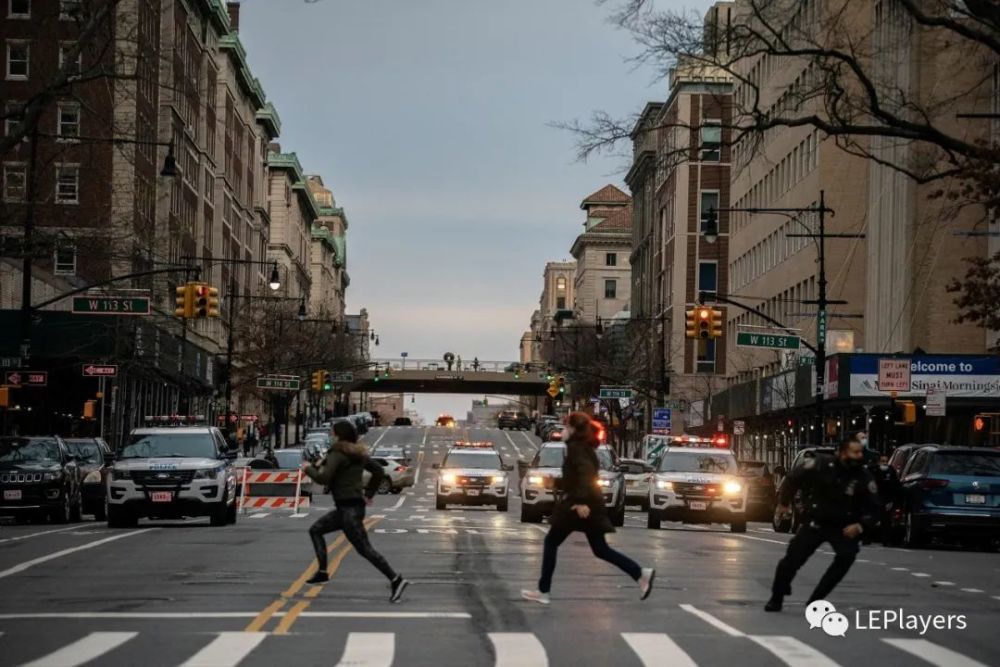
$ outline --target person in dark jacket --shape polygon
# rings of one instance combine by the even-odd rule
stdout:
[[[782,610],[783,598],[791,593],[791,583],[795,575],[821,544],[828,541],[835,553],[834,559],[807,601],[825,600],[850,569],[859,551],[859,539],[864,532],[873,530],[879,510],[879,502],[876,484],[864,465],[864,448],[858,440],[850,439],[841,443],[835,457],[819,454],[791,471],[782,484],[779,500],[779,510],[783,515],[789,513],[789,505],[796,491],[801,489],[807,501],[805,514],[807,518],[790,542],[785,556],[777,565],[770,598],[765,607],[765,611],[776,612]]]
[[[656,570],[642,567],[623,554],[610,548],[604,535],[615,531],[607,514],[598,482],[599,463],[595,451],[599,443],[591,418],[585,413],[577,412],[569,415],[566,422],[566,453],[558,486],[560,492],[550,519],[551,527],[544,541],[542,569],[537,590],[522,590],[522,598],[544,604],[550,604],[549,592],[555,568],[558,548],[573,531],[584,532],[594,555],[618,567],[639,584],[641,599],[646,599],[651,592]]]
[[[367,559],[389,579],[391,587],[390,602],[398,602],[409,582],[394,571],[383,556],[370,545],[364,523],[365,507],[371,503],[384,473],[382,467],[369,458],[367,448],[357,441],[358,437],[353,425],[345,421],[336,423],[333,428],[337,441],[327,452],[323,461],[317,466],[307,462],[303,467],[304,472],[313,480],[329,489],[333,497],[336,507],[316,521],[309,530],[318,565],[317,571],[306,583],[315,584],[328,581],[327,547],[324,534],[342,529],[347,539],[358,553]],[[366,488],[363,484],[363,470],[367,470],[372,474]]]

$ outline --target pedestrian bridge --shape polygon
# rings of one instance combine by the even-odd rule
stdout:
[[[343,387],[352,392],[483,394],[517,395],[521,396],[544,395],[549,385],[546,370],[534,369],[526,370],[516,362],[494,361],[456,363],[448,364],[440,360],[429,360],[396,358],[372,360],[373,369],[353,372],[353,382]]]

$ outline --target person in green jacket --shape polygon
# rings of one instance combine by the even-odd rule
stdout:
[[[323,461],[317,466],[310,463],[304,464],[303,471],[314,481],[328,488],[332,494],[336,508],[321,517],[310,527],[309,532],[318,564],[317,572],[306,582],[312,585],[329,581],[327,547],[324,535],[342,529],[347,539],[359,554],[367,559],[389,579],[391,587],[390,602],[398,602],[409,582],[394,571],[383,556],[370,545],[364,522],[366,505],[370,505],[384,473],[383,468],[371,459],[365,446],[358,442],[358,436],[354,426],[345,421],[336,423],[333,429],[337,441],[327,452]],[[372,473],[367,488],[362,484],[364,469]]]

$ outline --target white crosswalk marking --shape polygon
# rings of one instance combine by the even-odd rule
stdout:
[[[669,665],[673,667],[697,667],[697,665],[684,650],[679,647],[668,635],[660,633],[622,633],[622,636],[642,662],[645,667],[650,667],[654,665]]]
[[[337,667],[388,667],[392,664],[394,653],[394,633],[369,633],[353,632],[348,635],[346,646],[341,660],[337,663]]]
[[[248,518],[252,518],[257,519],[266,517],[270,515],[270,513],[265,512],[261,512],[259,513],[255,513],[250,515]]]
[[[255,648],[269,635],[265,632],[222,632],[210,643],[181,665],[181,667],[235,667]]]
[[[32,662],[26,664],[21,667],[77,667],[97,658],[135,637],[139,633],[133,632],[93,632],[84,637]]]
[[[488,636],[493,644],[496,657],[495,667],[547,667],[548,663],[545,649],[533,633],[489,633]]]
[[[769,651],[783,662],[791,667],[837,667],[837,663],[831,660],[815,649],[795,638],[790,636],[765,636],[753,635],[748,637]]]
[[[883,638],[884,642],[909,653],[933,665],[940,667],[986,667],[984,664],[951,650],[923,639],[897,639]]]

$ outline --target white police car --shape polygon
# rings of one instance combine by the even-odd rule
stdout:
[[[134,526],[140,517],[163,519],[208,516],[213,527],[235,523],[237,516],[237,482],[229,460],[235,458],[235,450],[229,450],[224,437],[218,428],[207,426],[139,427],[132,431],[128,441],[117,457],[108,482],[107,503],[107,518],[109,527]]]
[[[450,448],[441,464],[434,464],[432,467],[439,470],[436,489],[436,509],[445,510],[449,504],[470,505],[496,505],[499,512],[508,512],[509,471],[511,466],[503,464],[499,454],[490,442],[459,442]]]
[[[543,443],[530,464],[525,467],[525,473],[521,481],[521,522],[538,523],[553,510],[558,479],[562,477],[562,467],[566,452],[566,444],[557,442]],[[624,526],[626,497],[625,478],[614,451],[605,444],[596,449],[600,469],[598,483],[613,526]]]
[[[710,439],[692,439],[665,448],[660,457],[650,483],[647,528],[658,529],[663,521],[678,521],[701,524],[728,523],[732,532],[746,532],[747,489],[738,476],[737,461],[731,450]]]

